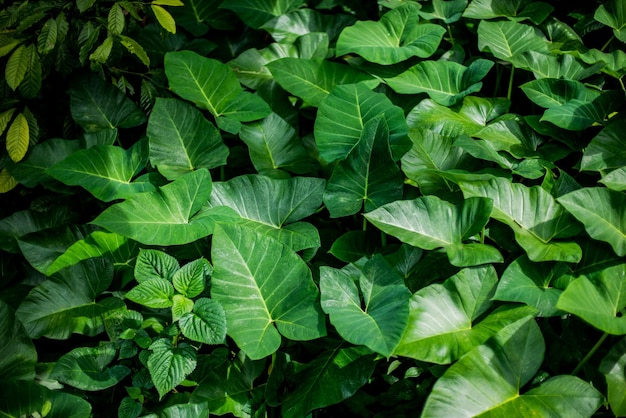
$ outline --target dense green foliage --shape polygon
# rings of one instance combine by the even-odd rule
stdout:
[[[624,1],[431,0],[425,1],[279,0],[155,0],[151,2],[39,0],[2,3],[0,14],[0,98],[0,417],[204,417],[212,415],[267,417],[541,416],[626,415],[626,166],[625,77],[626,5]]]

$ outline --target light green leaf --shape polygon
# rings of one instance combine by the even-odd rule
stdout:
[[[6,136],[6,147],[8,154],[12,161],[17,162],[21,161],[27,153],[30,140],[29,127],[28,122],[23,113],[18,113],[9,127]]]
[[[186,264],[183,267],[176,271],[172,277],[172,282],[176,291],[190,298],[193,298],[199,295],[204,291],[207,277],[208,277],[210,266],[206,260],[201,258]]]
[[[598,6],[594,14],[594,19],[612,28],[616,38],[623,42],[626,42],[626,5],[623,1],[615,0],[610,0]]]
[[[383,115],[390,128],[390,145],[393,157],[397,161],[408,149],[407,128],[402,109],[394,105],[385,95],[371,91],[365,84],[342,85],[335,87],[322,103],[319,108],[314,127],[315,139],[321,158],[329,162],[345,158],[357,143],[361,137],[365,124],[379,115]]]
[[[292,340],[298,341],[315,339],[325,335],[325,327],[322,313],[318,303],[319,292],[313,281],[311,272],[305,263],[294,251],[275,240],[269,237],[236,225],[224,225],[217,228],[213,237],[212,258],[214,265],[211,290],[213,298],[223,306],[226,313],[228,333],[242,350],[252,359],[259,359],[274,353],[281,344],[281,334]]]
[[[76,348],[65,354],[57,361],[51,373],[50,377],[61,382],[82,390],[93,391],[97,391],[112,387],[116,385],[123,379],[131,373],[130,369],[123,365],[115,365],[108,367],[115,358],[117,353],[115,346],[111,343],[106,343],[96,347],[82,347]]]
[[[110,33],[114,35],[119,35],[123,32],[125,25],[125,18],[124,13],[121,6],[119,2],[115,2],[109,11],[107,24],[107,28]]]
[[[495,22],[483,20],[478,24],[478,50],[491,52],[495,57],[513,63],[515,66],[518,62],[517,57],[521,54],[528,51],[543,52],[548,52],[547,48],[548,42],[545,37],[537,27],[511,21],[499,21]]]
[[[614,170],[609,173],[605,174],[599,182],[604,184],[608,188],[615,191],[622,191],[626,190],[626,167],[621,167]]]
[[[626,415],[626,338],[622,338],[618,343],[613,346],[609,352],[603,359],[598,370],[605,375],[606,381],[608,388],[608,401],[612,411],[615,416],[619,416]]]
[[[3,380],[10,379],[20,379],[27,380],[34,379],[35,375],[35,365],[37,362],[37,354],[36,349],[21,323],[17,319],[12,309],[4,301],[0,300],[0,373],[3,377]]]
[[[151,4],[151,8],[159,24],[170,33],[175,34],[176,32],[176,22],[172,16],[167,10],[160,6],[155,4]]]
[[[419,5],[414,3],[407,3],[384,14],[379,22],[365,21],[360,21],[342,31],[337,42],[337,55],[345,55],[351,53],[357,53],[370,62],[386,65],[394,64],[415,56],[426,58],[432,55],[436,50],[445,32],[445,27],[428,23],[419,23]]]
[[[183,335],[191,340],[207,344],[219,344],[224,342],[227,333],[226,318],[226,314],[221,304],[215,300],[207,298],[200,298],[194,302],[193,311],[182,315],[179,321],[179,325]]]
[[[557,304],[558,308],[576,315],[601,330],[610,334],[619,335],[626,334],[626,319],[623,315],[626,304],[626,265],[620,264],[603,270],[598,274],[586,276],[581,276],[569,284],[560,297]]]
[[[384,79],[394,91],[403,94],[410,94],[425,93],[438,104],[445,106],[451,106],[470,94],[479,91],[483,85],[481,81],[493,66],[494,62],[484,59],[476,59],[468,67],[452,61],[433,61],[429,60],[421,62],[395,77]]]
[[[148,358],[147,366],[152,380],[161,398],[170,391],[180,384],[196,367],[196,353],[193,347],[185,343],[182,343],[175,347],[169,339],[161,338],[150,345],[149,350],[152,352]]]
[[[174,287],[168,280],[160,279],[152,279],[140,283],[125,294],[125,298],[142,305],[152,308],[168,308],[172,306],[172,299],[174,295]]]
[[[626,196],[622,193],[616,192],[605,188],[593,187],[588,187],[573,191],[557,199],[565,208],[569,212],[584,225],[587,232],[592,238],[610,243],[617,255],[622,256],[626,255],[626,210]]]
[[[388,357],[393,353],[408,323],[409,310],[408,301],[410,293],[404,284],[402,277],[390,266],[380,254],[368,261],[362,269],[360,276],[356,276],[349,271],[336,269],[329,267],[322,267],[320,273],[321,306],[330,317],[330,321],[345,340],[353,344],[366,346],[376,352]],[[360,283],[358,288],[356,282]]]
[[[598,63],[589,66],[584,64],[572,55],[567,54],[559,55],[554,55],[532,51],[528,51],[517,57],[521,67],[526,68],[534,73],[535,78],[540,79],[546,78],[551,79],[560,79],[578,81],[585,79],[598,72],[604,65],[603,63]]]
[[[464,12],[463,17],[467,18],[485,20],[501,17],[515,17],[523,2],[523,0],[472,0]]]
[[[108,287],[111,283],[113,278],[113,269],[111,263],[104,259],[89,259],[60,271],[34,288],[26,297],[17,310],[16,315],[25,327],[26,331],[31,338],[38,338],[42,336],[54,339],[67,339],[74,333],[92,336],[99,334],[104,330],[103,318],[104,314],[123,308],[124,304],[122,300],[113,297],[102,299],[98,298]]]
[[[12,90],[16,90],[25,77],[28,66],[28,56],[29,54],[26,46],[22,44],[13,51],[7,62],[5,69],[5,79],[8,85]]]
[[[215,221],[219,216],[220,210],[209,211],[200,210],[211,194],[212,182],[208,171],[202,169],[185,175],[153,192],[142,193],[134,195],[125,201],[111,206],[106,209],[92,222],[106,229],[148,245],[176,245],[189,243],[212,234]]]
[[[146,67],[150,67],[150,59],[143,47],[139,43],[133,39],[127,36],[119,35],[120,42],[129,52],[137,57]]]
[[[183,315],[192,312],[194,305],[194,301],[186,297],[181,294],[175,294],[172,299],[172,305],[171,309],[172,315],[172,321],[175,322],[179,321]]]
[[[147,131],[150,147],[150,161],[166,178],[173,180],[189,172],[202,168],[211,169],[225,164],[230,151],[223,142],[219,132],[212,123],[205,119],[200,111],[187,103],[175,99],[157,98],[148,122]]]
[[[109,57],[111,53],[113,46],[113,36],[108,36],[94,51],[93,53],[89,55],[89,59],[99,64],[105,64]],[[100,32],[93,32],[97,34]]]
[[[301,0],[232,0],[223,3],[220,7],[235,12],[249,27],[258,28],[275,17],[283,15],[298,8],[305,1]]]
[[[34,380],[7,380],[3,379],[0,383],[0,415],[7,417],[18,417],[45,416],[45,418],[88,418],[92,416],[92,408],[89,402],[76,395],[73,395],[63,391],[48,389]]]
[[[180,267],[178,261],[172,256],[162,251],[151,249],[140,249],[135,265],[134,273],[136,281],[139,283],[155,279],[162,279],[168,281],[173,281],[174,276]]]

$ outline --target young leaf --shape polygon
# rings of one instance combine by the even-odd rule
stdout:
[[[31,340],[26,333],[23,326],[17,319],[12,309],[4,301],[0,300],[0,372],[4,379],[16,379],[29,380],[35,378],[35,365],[37,362],[37,353]]]
[[[182,343],[175,347],[169,339],[164,338],[160,338],[150,345],[149,350],[152,351],[148,358],[147,364],[150,376],[161,398],[170,391],[180,384],[196,367],[196,353],[193,347],[185,343]]]
[[[134,274],[136,281],[140,283],[150,280],[157,279],[172,281],[174,276],[180,267],[178,261],[172,256],[162,251],[151,249],[140,249],[135,265]]]
[[[12,90],[16,90],[25,77],[28,66],[28,58],[29,54],[26,46],[22,44],[13,51],[7,62],[5,69],[5,79],[7,84]]]
[[[318,303],[319,292],[313,281],[311,272],[302,259],[292,250],[274,239],[239,226],[225,224],[216,229],[213,237],[212,256],[214,267],[211,292],[213,298],[223,306],[226,313],[228,333],[242,350],[252,359],[259,359],[274,353],[281,344],[281,334],[290,339],[298,341],[315,339],[325,335],[325,327],[321,310]]]
[[[408,301],[410,293],[404,284],[402,277],[389,265],[381,255],[376,255],[365,264],[358,279],[359,289],[355,282],[356,277],[345,271],[323,266],[320,273],[321,306],[330,317],[330,321],[345,340],[353,344],[366,346],[376,352],[388,357],[393,353],[408,323],[409,310]]]
[[[108,36],[94,51],[93,53],[89,55],[89,59],[99,64],[105,64],[111,54],[113,46],[113,36]]]
[[[432,55],[436,50],[445,32],[445,27],[428,23],[419,23],[419,4],[413,3],[406,3],[384,14],[379,22],[361,21],[343,30],[337,42],[337,56],[353,53],[359,54],[368,61],[385,65],[394,64],[415,56],[426,58]]]
[[[169,281],[158,278],[159,279],[154,279],[143,281],[126,293],[125,298],[142,305],[152,308],[168,308],[172,306],[172,299],[174,295],[174,287]]]
[[[367,122],[363,129],[360,140],[344,160],[339,162],[334,169],[324,194],[324,202],[332,217],[348,216],[359,212],[364,205],[366,212],[401,198],[403,190],[403,178],[399,169],[392,158],[389,142],[389,127],[381,115]]]
[[[9,127],[7,131],[6,140],[6,149],[12,161],[17,162],[21,161],[27,153],[30,140],[29,128],[27,120],[23,113],[18,113]]]
[[[180,329],[184,336],[192,340],[207,344],[219,344],[224,342],[227,330],[226,321],[226,314],[222,305],[215,300],[207,298],[201,298],[196,300],[192,311],[182,315],[179,321]]]
[[[167,10],[160,6],[155,4],[151,4],[151,8],[159,24],[170,33],[175,34],[176,32],[176,23],[173,17]]]

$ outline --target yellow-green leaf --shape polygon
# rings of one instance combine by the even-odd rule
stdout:
[[[0,171],[0,193],[5,193],[11,190],[15,187],[16,187],[18,183],[5,168]]]
[[[110,10],[108,16],[108,29],[110,33],[116,35],[120,35],[124,29],[125,23],[124,14],[122,9],[119,3],[115,3]]]
[[[113,37],[107,37],[100,46],[98,46],[94,52],[89,56],[90,60],[94,61],[101,64],[104,64],[108,58],[111,52],[113,44]]]
[[[6,147],[10,158],[15,162],[19,162],[25,155],[28,149],[29,141],[29,128],[27,118],[21,113],[16,116],[16,117],[11,124],[7,132]]]
[[[23,80],[27,70],[28,54],[24,45],[20,45],[12,54],[6,65],[5,72],[5,79],[8,85],[12,90],[16,90],[19,85]]]
[[[37,48],[40,54],[46,54],[53,50],[56,44],[58,33],[58,25],[56,19],[50,18],[43,26],[39,35],[37,39]]]
[[[176,32],[176,25],[174,19],[169,12],[162,7],[152,3],[151,8],[154,13],[157,20],[161,26],[169,32],[175,34]]]
[[[150,60],[146,52],[142,46],[132,38],[122,35],[121,34],[120,39],[121,44],[131,53],[138,57],[143,64],[149,67],[150,63]]]
[[[12,108],[0,113],[0,135],[4,132],[8,125],[12,117],[15,110],[15,108]]]
[[[6,55],[13,50],[13,48],[20,42],[7,34],[0,34],[0,57],[2,57]]]
[[[150,3],[154,5],[169,6],[184,6],[183,2],[179,0],[154,0]]]

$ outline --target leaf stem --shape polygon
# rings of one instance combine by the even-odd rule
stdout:
[[[451,45],[454,46],[455,44],[454,38],[451,30],[451,26],[448,24],[447,25],[447,29],[450,40]]]
[[[364,233],[367,229],[367,220],[363,215],[363,220],[362,229]]]
[[[612,35],[605,44],[604,44],[600,50],[600,51],[604,52],[604,51],[609,45],[613,40],[615,36],[613,35]]]
[[[507,99],[511,100],[512,95],[513,83],[515,68],[514,64],[513,66],[512,64],[511,69],[509,81],[507,95]]]
[[[579,363],[572,373],[572,375],[577,375],[577,374],[591,357],[592,357],[599,348],[606,338],[607,338],[609,334],[605,332],[591,349],[586,355]]]

